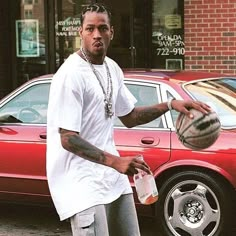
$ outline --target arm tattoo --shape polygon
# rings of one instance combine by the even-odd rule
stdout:
[[[85,140],[80,137],[79,134],[61,129],[60,130],[63,147],[67,150],[86,159],[97,163],[104,164],[105,164],[106,160],[106,158],[103,151],[97,148]]]
[[[148,123],[154,120],[164,114],[167,110],[165,109],[158,108],[154,106],[147,106],[145,107],[137,107],[136,111],[135,116],[136,125],[139,125]]]

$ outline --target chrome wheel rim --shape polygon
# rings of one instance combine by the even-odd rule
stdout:
[[[213,236],[219,226],[221,215],[220,207],[219,202],[215,194],[209,187],[205,185],[201,182],[192,180],[186,180],[188,181],[183,181],[175,185],[169,192],[164,203],[164,217],[168,227],[172,233],[176,236]]]

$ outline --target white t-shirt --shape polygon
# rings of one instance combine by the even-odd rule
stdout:
[[[81,137],[100,149],[119,156],[114,144],[113,135],[113,119],[105,118],[104,99],[104,95],[98,81],[88,63],[81,58],[76,52],[69,57],[59,69],[52,80],[50,91],[48,110],[47,139],[47,177],[52,198],[61,220],[65,219],[92,206],[109,203],[117,199],[120,195],[132,192],[128,177],[109,167],[86,160],[72,153],[67,151],[62,147],[59,132],[59,128],[79,132]],[[133,97],[123,83],[123,74],[119,66],[111,59],[107,57],[105,59],[108,65],[111,75],[113,88],[113,94],[112,98],[114,115],[119,116],[123,116],[131,112],[134,107],[134,101]],[[104,64],[102,65],[94,65],[100,76],[106,92],[107,84],[107,72]]]

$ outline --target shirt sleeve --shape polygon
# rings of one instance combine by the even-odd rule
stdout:
[[[57,127],[78,132],[80,132],[81,127],[82,111],[83,98],[81,90],[77,85],[76,91],[73,84],[73,79],[70,74],[70,77],[64,77],[54,78],[51,86],[50,93],[50,99],[49,110],[50,114],[48,114],[49,122],[51,121],[52,125]]]

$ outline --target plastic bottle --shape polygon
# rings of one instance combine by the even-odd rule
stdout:
[[[158,199],[158,192],[155,181],[154,176],[151,174],[149,174],[139,169],[138,168],[138,173],[133,176],[134,183],[136,188],[136,190],[138,197],[139,201],[143,204],[148,205],[153,203],[157,201]],[[143,156],[142,155],[138,155],[139,160],[143,160]]]

